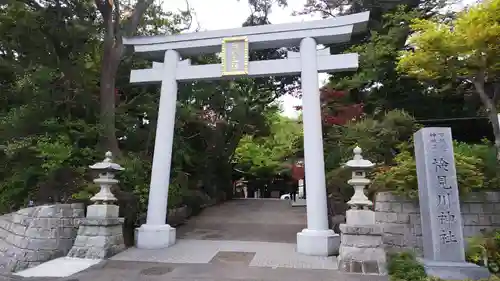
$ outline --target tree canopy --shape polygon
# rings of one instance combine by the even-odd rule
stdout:
[[[296,158],[296,154],[299,150],[301,146],[302,125],[296,120],[282,116],[277,112],[272,112],[267,115],[267,121],[270,127],[270,134],[266,136],[245,135],[240,141],[235,153],[234,159],[235,167],[245,171],[255,176],[268,177],[279,173],[290,168],[291,161]]]
[[[445,22],[438,19],[413,19],[410,27],[415,33],[409,39],[411,50],[402,51],[398,63],[398,70],[405,72],[412,76],[422,80],[429,80],[444,79],[451,82],[460,83],[462,88],[471,88],[478,96],[491,123],[499,152],[498,157],[500,161],[500,129],[497,114],[497,105],[500,94],[500,63],[498,59],[500,55],[500,0],[487,0],[479,4],[459,13],[454,20]]]
[[[0,207],[3,212],[18,208],[32,198],[37,202],[68,201],[75,195],[87,197],[85,190],[93,188],[86,167],[102,159],[105,151],[114,147],[110,144],[102,144],[103,135],[110,136],[103,128],[106,120],[102,119],[103,108],[102,75],[114,72],[102,69],[106,55],[105,40],[107,29],[98,6],[91,1],[52,0],[48,1],[12,1],[7,5],[0,6],[0,29],[4,35],[0,41],[0,80],[1,98],[0,121],[2,152],[0,156],[2,163],[0,189]],[[242,137],[250,135],[262,136],[269,135],[268,112],[276,112],[274,102],[285,93],[289,82],[293,84],[295,77],[251,79],[181,84],[179,91],[173,154],[172,183],[196,190],[199,181],[210,196],[218,196],[222,192],[231,190],[232,161],[236,148]],[[130,69],[146,67],[148,62],[123,50],[118,61],[120,65],[115,74],[108,77],[113,85],[111,91],[105,90],[106,100],[110,96],[115,117],[112,126],[121,156],[117,160],[127,168],[122,177],[121,189],[139,197],[138,208],[145,210],[154,143],[159,93],[158,86],[134,86],[129,83]],[[139,34],[177,33],[185,27],[186,14],[166,13],[160,6],[151,3],[144,11],[135,31]],[[115,1],[110,8],[120,9],[120,19],[113,15],[113,22],[126,25],[134,8]],[[278,58],[284,54],[278,49],[251,54],[255,58]],[[215,63],[219,59],[215,55],[190,58],[197,63]],[[244,21],[245,25],[266,24],[266,21]],[[121,39],[115,36],[112,41]]]

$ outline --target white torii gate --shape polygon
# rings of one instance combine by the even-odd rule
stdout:
[[[155,61],[163,59],[163,63],[154,62],[151,69],[131,70],[130,83],[161,83],[161,91],[146,223],[138,229],[137,248],[155,249],[168,247],[176,242],[176,230],[165,223],[166,219],[173,138],[178,86],[178,82],[198,80],[212,80],[232,78],[240,76],[257,77],[276,75],[301,75],[303,110],[305,164],[306,184],[308,189],[307,200],[307,227],[297,234],[297,251],[306,255],[328,256],[338,252],[340,236],[329,229],[327,213],[327,197],[325,179],[320,98],[318,78],[318,72],[356,71],[358,64],[358,53],[331,55],[329,49],[317,50],[317,44],[330,44],[350,41],[351,34],[366,31],[369,13],[365,12],[330,19],[299,23],[245,27],[241,28],[166,36],[139,37],[125,38],[124,44],[133,45],[136,53],[144,53]],[[288,58],[275,60],[249,61],[248,57],[249,49],[253,50],[300,46],[300,52],[288,52]],[[181,56],[222,52],[222,64],[192,65],[188,59],[181,61]]]

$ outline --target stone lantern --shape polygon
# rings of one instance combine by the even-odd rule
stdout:
[[[112,153],[108,151],[105,155],[105,159],[103,161],[90,166],[91,169],[99,172],[98,178],[94,179],[94,183],[99,184],[100,186],[100,191],[91,198],[89,199],[95,203],[87,207],[87,217],[99,218],[100,217],[106,218],[111,217],[118,217],[119,207],[113,204],[117,199],[110,190],[112,186],[120,182],[114,178],[116,172],[124,170],[120,165],[112,162]]]
[[[359,210],[368,209],[374,205],[367,197],[364,192],[365,187],[369,185],[371,182],[366,176],[367,172],[373,168],[375,164],[368,160],[364,159],[361,154],[363,150],[358,146],[353,149],[354,156],[353,159],[349,161],[344,165],[352,170],[352,177],[347,183],[354,187],[354,194],[351,199],[346,203],[354,210]]]
[[[352,170],[352,178],[347,182],[354,187],[354,194],[348,203],[350,209],[346,211],[346,223],[340,225],[341,236],[341,240],[338,259],[339,270],[349,272],[383,275],[387,275],[386,264],[386,255],[383,245],[382,234],[383,230],[381,226],[375,223],[375,212],[369,208],[374,205],[364,193],[364,188],[370,184],[370,180],[366,178],[366,173],[374,167],[373,163],[365,159],[361,156],[362,150],[359,146],[353,149],[354,154],[354,158],[344,165]]]
[[[89,167],[99,173],[98,177],[93,182],[100,185],[100,191],[90,199],[94,204],[88,206],[86,218],[81,219],[79,223],[78,233],[73,245],[67,256],[70,257],[92,259],[104,259],[114,255],[125,249],[124,243],[122,226],[125,219],[119,217],[119,206],[114,204],[117,200],[111,191],[111,187],[120,182],[114,178],[115,172],[124,170],[120,165],[112,162],[112,152],[107,152],[103,161]]]

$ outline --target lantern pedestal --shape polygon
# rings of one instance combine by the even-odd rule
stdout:
[[[340,224],[341,236],[341,241],[338,259],[338,266],[340,271],[356,273],[384,275],[387,275],[386,264],[386,254],[383,247],[382,232],[382,227],[374,224],[370,225],[362,225]]]
[[[119,206],[110,204],[108,205],[91,205],[87,207],[87,217],[96,218],[115,218],[119,216]]]
[[[80,221],[79,226],[78,233],[73,246],[67,256],[70,257],[92,259],[105,259],[117,254],[125,250],[122,226],[125,218],[91,218],[87,217]]]
[[[351,209],[346,211],[346,222],[351,225],[368,225],[375,224],[375,212],[371,210],[359,210]]]

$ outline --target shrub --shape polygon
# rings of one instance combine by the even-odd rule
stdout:
[[[86,165],[91,164],[91,160],[95,155],[91,150],[79,147],[69,135],[63,134],[52,135],[48,133],[35,136],[28,136],[10,139],[1,146],[0,160],[3,164],[0,173],[0,210],[1,214],[14,211],[25,206],[31,199],[37,204],[60,202],[72,202],[72,195],[88,184],[86,177],[87,172]]]
[[[152,160],[148,157],[145,159],[131,153],[122,159],[121,164],[125,169],[120,175],[120,186],[123,190],[131,192],[139,198],[139,212],[144,213],[147,208],[147,203],[149,195],[151,170],[152,168]],[[176,208],[185,204],[183,201],[188,191],[189,179],[188,175],[182,172],[173,169],[171,173],[171,180],[169,188],[168,201],[168,208]]]
[[[467,261],[483,266],[487,267],[492,273],[498,274],[500,271],[500,230],[495,231],[485,232],[483,234],[474,237],[468,238],[468,247],[466,253]]]
[[[425,272],[424,268],[416,259],[414,254],[409,252],[398,253],[392,254],[388,256],[388,272],[390,277],[390,281],[448,281],[439,278],[427,276]],[[489,277],[491,278],[478,280],[479,281],[500,281],[500,277],[494,276]]]
[[[351,198],[354,193],[353,187],[346,182],[350,179],[352,174],[350,170],[342,167],[340,167],[331,171],[326,175],[327,181],[328,203],[328,213],[330,220],[330,227],[335,227],[336,229],[338,223],[334,222],[333,218],[338,215],[344,215],[348,207],[346,203]]]
[[[363,156],[375,163],[391,164],[393,158],[398,146],[401,142],[406,142],[419,127],[414,118],[404,111],[394,110],[386,113],[381,119],[365,118],[354,123],[349,123],[343,127],[338,126],[334,128],[329,129],[327,137],[325,139],[325,151],[328,151],[326,158],[340,159],[343,163],[353,157],[352,151],[354,147],[359,146],[363,149]],[[342,163],[331,163],[331,168],[337,168]],[[338,157],[327,155],[331,153],[337,153]]]
[[[339,196],[343,198],[350,199],[354,193],[353,187],[347,183],[352,177],[352,171],[344,167],[340,167],[332,170],[326,174],[326,179],[328,184],[327,186],[328,192],[332,192]]]
[[[183,194],[183,202],[191,209],[192,215],[196,215],[200,213],[202,211],[202,207],[206,201],[208,196],[205,194],[201,194],[203,193],[199,190],[190,190]]]
[[[424,268],[416,259],[414,254],[409,252],[402,252],[389,255],[388,262],[388,272],[390,276],[390,281],[423,281],[427,280],[427,276],[425,272]]]
[[[498,188],[500,184],[499,164],[496,158],[496,150],[493,144],[487,140],[484,140],[482,144],[478,144],[456,143],[454,148],[454,152],[469,156],[479,157],[483,161],[477,167],[484,175],[485,179],[484,186],[485,189],[493,190]]]
[[[121,159],[120,164],[124,169],[118,177],[120,181],[119,186],[121,190],[132,193],[137,199],[135,209],[137,213],[136,216],[140,216],[139,214],[145,213],[147,209],[147,203],[149,194],[150,176],[152,164],[150,157],[143,157],[138,154],[130,153]]]
[[[168,209],[172,209],[180,207],[184,205],[184,197],[186,192],[186,188],[183,188],[180,184],[172,183],[174,184],[170,184],[169,188],[168,197]]]
[[[371,190],[391,190],[394,194],[412,198],[418,198],[418,186],[415,160],[412,153],[409,149],[410,145],[404,144],[400,146],[401,151],[394,159],[394,166],[385,166],[376,170],[374,174],[374,181]],[[466,194],[471,191],[483,189],[485,178],[481,170],[484,164],[482,159],[469,153],[464,153],[462,148],[454,151],[457,174],[457,180],[460,194]],[[454,147],[467,145],[465,144],[459,144],[455,142]]]

